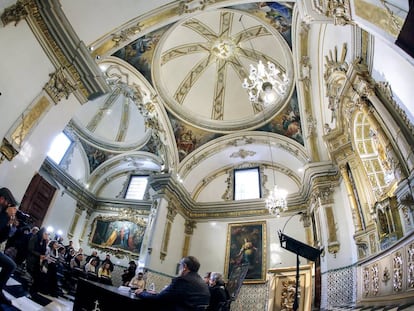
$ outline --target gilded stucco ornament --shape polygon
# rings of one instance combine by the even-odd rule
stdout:
[[[364,267],[363,272],[362,270],[363,282],[363,294],[366,298],[370,293],[370,281],[369,274],[370,276],[370,271],[369,267]]]
[[[398,292],[402,290],[403,280],[403,260],[402,255],[400,251],[398,251],[394,254],[393,259],[393,290],[394,292]]]
[[[371,268],[372,277],[371,275],[372,281],[372,291],[374,296],[377,296],[379,291],[379,268],[378,263],[375,263]]]
[[[327,2],[327,6],[326,15],[333,18],[335,26],[336,25],[344,25],[351,24],[352,22],[351,16],[350,1],[348,0],[328,0]]]
[[[414,288],[414,243],[411,243],[407,248],[407,287],[410,288]]]
[[[357,247],[358,254],[358,258],[360,259],[364,258],[368,256],[369,247],[369,243],[362,238],[360,238],[356,240],[355,243]]]
[[[127,219],[133,222],[142,226],[147,226],[147,221],[146,219],[142,217],[142,214],[133,209],[127,208],[122,208],[119,212],[119,218],[123,219]]]
[[[310,57],[306,55],[303,55],[300,60],[300,69],[299,76],[298,80],[302,82],[304,86],[305,90],[309,91],[311,83],[311,71],[312,67],[310,63]]]
[[[10,23],[14,22],[14,25],[17,26],[17,24],[28,16],[28,12],[26,7],[27,5],[27,1],[18,1],[13,5],[4,9],[2,16],[1,14],[1,18],[3,25],[4,26],[5,26]]]
[[[203,11],[205,8],[207,4],[213,4],[217,1],[211,0],[184,0],[179,2],[177,9],[178,13],[178,15],[188,14],[189,13],[193,13],[197,11]]]
[[[385,267],[384,270],[382,277],[382,279],[381,279],[383,283],[385,283],[386,286],[388,282],[391,278],[390,273],[388,267]]]
[[[347,52],[347,46],[345,42],[342,47],[342,52],[340,58],[338,54],[338,49],[335,45],[334,51],[330,50],[328,55],[325,56],[325,65],[324,78],[326,85],[326,95],[328,98],[328,108],[331,112],[331,118],[328,122],[334,127],[336,127],[337,120],[337,116],[340,100],[340,91],[345,83],[346,81],[346,72],[348,71],[349,65],[345,60]]]
[[[400,207],[403,217],[403,219],[407,227],[412,227],[413,224],[411,219],[412,215],[412,211],[414,207],[414,203],[412,198],[411,195],[407,194],[405,198],[400,200],[399,209]]]
[[[137,22],[136,25],[120,31],[119,33],[115,34],[112,35],[112,40],[115,44],[114,47],[118,47],[124,42],[128,42],[132,39],[130,38],[135,36],[142,31],[142,26],[140,22]]]
[[[185,234],[192,235],[194,232],[194,230],[196,227],[197,222],[195,221],[190,220],[186,220],[185,223]]]
[[[0,147],[0,151],[2,155],[1,154],[0,161],[0,165],[6,158],[9,162],[10,161],[18,154],[18,152],[9,141],[5,138],[3,138],[3,141],[1,146]]]
[[[68,99],[71,93],[73,93],[77,88],[75,83],[70,77],[67,73],[65,68],[60,68],[53,73],[49,74],[50,79],[49,80],[44,87],[45,90],[55,103],[56,104],[63,98]]]
[[[238,152],[233,152],[230,156],[230,158],[238,158],[245,159],[245,158],[254,156],[256,153],[255,151],[251,150],[246,150],[242,148],[237,151]]]

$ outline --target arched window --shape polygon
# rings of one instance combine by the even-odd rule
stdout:
[[[372,129],[364,113],[360,112],[355,116],[354,123],[354,140],[357,151],[364,167],[373,192],[377,200],[381,198],[387,189],[393,176],[389,176],[387,167],[383,167],[388,163],[384,159],[384,149],[378,139],[376,131]]]

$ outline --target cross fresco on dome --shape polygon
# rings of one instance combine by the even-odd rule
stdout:
[[[133,66],[152,84],[151,71],[151,64],[155,49],[162,36],[172,25],[168,25],[143,36],[115,52],[113,55],[124,60]],[[291,48],[291,40],[292,4],[287,3],[281,4],[277,2],[257,2],[259,3],[239,4],[228,8],[243,11],[256,16],[279,32]],[[298,104],[296,90],[295,90],[289,103],[267,124],[255,130],[262,131],[267,131],[286,136],[304,145],[301,127],[301,121]],[[202,145],[210,141],[223,135],[211,132],[197,128],[185,122],[181,121],[169,114],[169,117],[174,133],[180,160],[181,161],[190,153]]]

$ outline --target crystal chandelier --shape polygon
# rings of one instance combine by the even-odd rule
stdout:
[[[282,96],[286,93],[289,82],[289,80],[286,74],[281,72],[273,63],[269,62],[268,61],[266,69],[264,65],[260,59],[256,69],[255,65],[250,64],[250,72],[249,77],[244,79],[242,87],[248,90],[249,98],[250,102],[255,103],[261,103],[266,106],[275,102],[278,97]]]
[[[286,190],[278,188],[277,184],[276,186],[275,184],[274,190],[270,192],[269,196],[266,200],[266,207],[271,215],[278,217],[280,217],[280,213],[287,210],[287,200],[286,200],[288,192]]]

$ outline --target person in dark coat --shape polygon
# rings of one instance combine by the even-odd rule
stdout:
[[[205,310],[209,303],[210,299],[210,293],[207,285],[198,273],[200,265],[199,261],[194,256],[189,256],[183,258],[180,262],[180,271],[179,276],[173,279],[170,285],[158,293],[147,291],[137,291],[137,296],[142,299],[151,300],[157,303],[160,310],[167,311],[188,311]]]
[[[36,234],[32,236],[29,242],[28,247],[28,255],[26,261],[27,270],[32,277],[33,281],[30,291],[32,295],[37,293],[41,289],[43,289],[41,285],[42,278],[41,275],[41,265],[40,263],[46,259],[46,252],[49,236],[45,228],[41,228]]]
[[[224,282],[221,274],[217,272],[211,272],[210,279],[210,288],[209,286],[211,296],[209,305],[208,310],[211,311],[228,311],[229,309],[230,298],[228,293],[225,287],[225,283]]]
[[[6,241],[10,236],[11,228],[17,226],[16,214],[17,210],[17,203],[14,197],[9,189],[4,187],[0,189],[0,243]],[[4,253],[0,252],[0,265],[1,269],[0,274],[0,304],[11,305],[11,301],[4,295],[2,291],[6,285],[7,281],[16,268],[16,265],[12,259]]]
[[[135,262],[130,260],[128,268],[124,270],[124,272],[121,276],[122,280],[122,284],[125,286],[129,286],[128,285],[131,280],[135,275],[136,270],[137,266]]]

